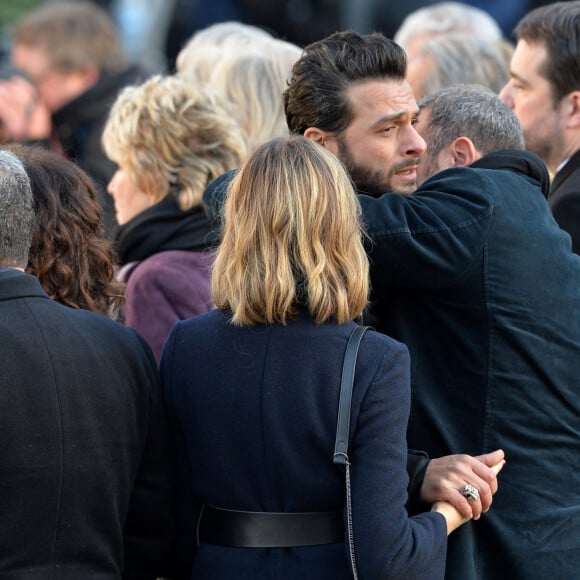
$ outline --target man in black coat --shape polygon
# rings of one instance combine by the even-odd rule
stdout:
[[[29,181],[20,162],[10,152],[0,152],[0,433],[0,511],[3,520],[0,529],[0,577],[7,580],[52,578],[60,580],[97,579],[156,579],[171,539],[173,522],[170,511],[173,478],[168,449],[167,429],[155,363],[149,348],[138,334],[100,315],[82,310],[73,310],[50,300],[36,278],[24,273],[34,223],[33,204]]]
[[[515,116],[495,95],[477,86],[447,89],[423,100],[417,129],[429,144],[419,169],[419,182],[431,175],[407,201],[399,196],[360,197],[373,246],[369,248],[377,328],[405,343],[411,351],[412,406],[408,430],[408,445],[426,450],[432,457],[463,451],[474,455],[501,445],[508,460],[491,510],[479,521],[464,526],[449,538],[446,577],[452,579],[537,580],[574,577],[580,565],[580,489],[578,478],[561,467],[564,463],[574,465],[580,461],[580,399],[578,392],[580,337],[580,257],[571,252],[569,236],[557,226],[546,201],[549,184],[547,171],[536,155],[521,150],[524,142]]]
[[[571,235],[574,253],[580,254],[580,1],[554,3],[540,7],[527,14],[514,29],[518,40],[511,62],[511,79],[499,95],[515,111],[523,130],[527,148],[541,157],[554,177],[548,201],[558,224]]]
[[[416,189],[417,169],[426,144],[414,128],[418,117],[418,108],[409,85],[405,80],[406,64],[404,50],[381,34],[363,36],[350,32],[335,34],[306,48],[306,53],[295,65],[291,84],[285,95],[286,118],[291,132],[305,135],[331,150],[343,161],[360,192],[378,195],[387,190],[410,194]],[[440,500],[450,502],[467,517],[478,517],[489,508],[497,485],[496,475],[490,467],[502,460],[503,452],[494,451],[477,458],[466,455],[439,457],[430,461],[420,453],[410,453],[408,459],[410,511],[428,509],[430,503]],[[215,181],[204,194],[206,209],[215,216],[220,215],[221,203],[231,172]],[[460,492],[465,484],[475,485],[480,491],[479,497],[470,503]],[[488,200],[476,200],[472,209],[488,208]]]

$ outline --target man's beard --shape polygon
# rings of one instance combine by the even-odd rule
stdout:
[[[343,137],[337,137],[338,151],[338,157],[348,171],[353,182],[359,192],[378,197],[385,193],[399,193],[407,195],[413,192],[407,190],[399,192],[390,179],[396,172],[419,163],[421,159],[417,159],[392,166],[388,172],[383,172],[374,170],[360,166],[354,159],[350,150]]]
[[[375,171],[362,167],[357,164],[343,138],[340,135],[337,139],[338,149],[338,158],[346,168],[350,176],[358,191],[358,192],[370,194],[374,197],[378,197],[383,194],[391,191],[390,182],[383,182],[383,176],[380,171]]]

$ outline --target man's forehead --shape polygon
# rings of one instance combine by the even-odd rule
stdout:
[[[529,41],[525,39],[520,39],[517,44],[513,54],[510,65],[512,76],[529,76],[530,73],[540,73],[544,66],[548,57],[548,51],[544,41]]]
[[[365,114],[385,115],[418,114],[418,107],[411,86],[405,79],[367,79],[350,84],[345,91],[354,117]]]

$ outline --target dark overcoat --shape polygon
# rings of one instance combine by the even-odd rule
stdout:
[[[343,510],[345,503],[345,479],[343,467],[334,465],[332,459],[336,429],[341,370],[347,341],[355,323],[317,325],[305,312],[285,326],[278,324],[247,327],[233,326],[227,313],[216,310],[176,324],[167,342],[161,365],[162,380],[172,424],[178,427],[175,439],[183,445],[183,498],[196,498],[192,511],[182,510],[182,541],[204,502],[228,509],[255,511],[296,512]],[[363,336],[356,372],[351,419],[352,489],[356,555],[361,577],[400,580],[442,578],[446,548],[446,525],[440,513],[426,513],[409,519],[405,509],[407,480],[405,435],[409,402],[409,361],[406,347],[372,330]],[[196,553],[191,578],[197,580],[310,580],[351,578],[345,544],[291,548],[233,548],[201,543]],[[183,541],[184,577],[189,578],[186,562],[193,554],[193,541]]]
[[[70,309],[49,299],[36,278],[13,269],[0,270],[0,576],[4,580],[117,580],[121,577],[134,580],[155,579],[173,532],[170,505],[172,485],[166,420],[161,402],[158,376],[150,349],[134,330],[124,328],[103,316],[86,311]]]
[[[412,405],[408,433],[408,445],[425,450],[433,457],[464,452],[476,455],[503,447],[507,460],[491,510],[476,522],[465,525],[449,538],[447,577],[453,580],[535,580],[576,578],[580,569],[580,426],[580,257],[571,252],[570,236],[557,226],[545,198],[548,176],[539,160],[527,152],[507,152],[489,155],[469,167],[446,170],[427,181],[410,197],[388,194],[378,199],[360,196],[373,245],[369,252],[377,308],[375,325],[407,345],[411,352]]]

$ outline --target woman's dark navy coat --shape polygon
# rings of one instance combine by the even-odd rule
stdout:
[[[166,344],[161,367],[165,394],[178,440],[181,436],[185,444],[184,471],[189,478],[181,509],[184,530],[190,527],[196,516],[183,510],[188,498],[195,497],[195,512],[203,502],[224,508],[253,511],[297,512],[342,510],[345,502],[345,469],[332,463],[342,364],[347,341],[355,323],[318,325],[305,313],[287,325],[260,325],[239,328],[230,323],[228,315],[217,310],[177,324]],[[363,337],[358,360],[352,406],[351,434],[352,487],[356,554],[362,579],[434,579],[443,577],[446,548],[446,524],[441,514],[427,513],[409,519],[405,510],[407,481],[405,433],[410,401],[408,352],[404,346],[372,330]],[[259,579],[296,580],[345,579],[352,578],[345,544],[310,547],[266,549],[221,547],[202,543],[197,551],[191,578],[212,580]],[[194,545],[182,536],[182,559],[193,555]]]

